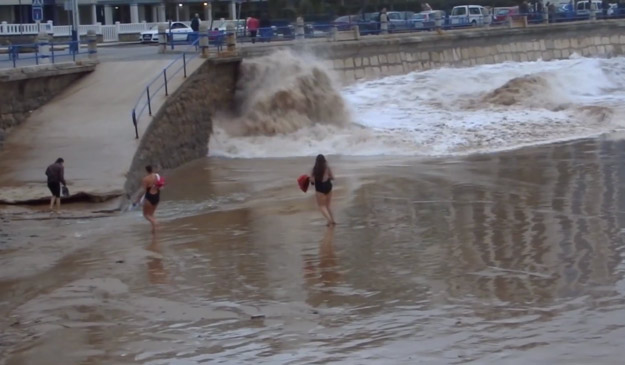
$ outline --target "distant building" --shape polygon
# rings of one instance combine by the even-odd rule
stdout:
[[[211,2],[206,0],[163,1],[153,0],[79,0],[80,24],[86,25],[99,23],[106,25],[119,23],[162,22],[170,20],[188,21],[197,12],[203,20],[210,19],[211,13],[218,17],[230,18],[237,16],[234,4],[241,1],[229,0],[220,0]],[[32,16],[32,0],[0,0],[0,22],[13,23],[34,23]],[[44,17],[43,22],[51,21],[56,25],[66,25],[71,23],[71,13],[66,8],[71,9],[70,1],[56,0],[43,0],[43,10]]]

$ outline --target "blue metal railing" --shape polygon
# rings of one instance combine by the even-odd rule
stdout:
[[[438,28],[445,30],[489,25],[490,26],[502,26],[508,24],[507,16],[495,16],[491,14],[478,21],[474,17],[445,15],[438,22],[431,18],[424,20],[414,17],[410,19],[398,20],[388,20],[388,33],[402,33],[426,31]],[[339,22],[321,22],[305,23],[304,28],[304,38],[322,38],[331,35],[334,29],[338,31],[347,31],[358,25],[360,35],[376,35],[381,33],[381,23],[376,20],[367,20],[363,20]],[[269,42],[295,39],[297,35],[297,26],[293,24],[259,28],[254,41],[259,42]],[[549,23],[571,22],[578,21],[586,21],[590,19],[590,12],[565,11],[560,9],[553,13],[549,14]],[[529,24],[539,24],[546,23],[545,14],[541,12],[530,12],[523,14],[517,13],[511,14],[513,19],[525,16]],[[625,9],[613,9],[610,13],[601,11],[595,11],[596,20],[625,18]],[[251,42],[252,38],[248,29],[238,29],[237,34],[237,42]]]
[[[81,45],[78,41],[58,42],[52,42],[42,42],[10,45],[6,46],[6,53],[7,57],[0,57],[0,66],[7,66],[15,68],[20,66],[31,65],[38,65],[44,62],[53,64],[61,61],[65,61],[70,57],[74,62],[78,57],[92,53],[86,47],[81,51]]]
[[[208,34],[201,34],[195,33],[197,36],[190,45],[186,43],[188,45],[182,53],[168,64],[164,69],[147,84],[143,92],[141,93],[132,109],[131,114],[135,132],[135,138],[139,139],[138,128],[138,121],[147,109],[150,116],[152,116],[152,100],[160,91],[164,90],[165,96],[169,95],[168,83],[174,77],[182,71],[185,79],[187,76],[187,63],[198,56],[198,46],[202,37],[208,37]],[[171,47],[175,46],[172,42]]]

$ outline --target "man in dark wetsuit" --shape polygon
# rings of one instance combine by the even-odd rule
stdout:
[[[45,173],[47,177],[47,184],[50,191],[52,195],[50,205],[50,209],[54,210],[55,203],[58,211],[60,209],[61,199],[61,184],[66,187],[66,182],[64,178],[64,161],[62,158],[58,158],[55,163],[48,166]]]

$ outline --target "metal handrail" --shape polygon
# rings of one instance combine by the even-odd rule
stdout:
[[[56,62],[58,58],[65,57],[71,57],[74,62],[78,54],[89,54],[89,51],[81,52],[80,47],[81,43],[77,41],[60,42],[47,41],[43,42],[7,45],[7,51],[8,59],[0,59],[0,62],[11,62],[13,68],[18,67],[19,62],[22,61],[35,60],[35,65],[39,65],[42,60],[49,59],[52,64]],[[40,47],[49,46],[50,48],[49,53],[42,53]],[[65,50],[61,51],[54,49],[59,46],[67,46],[67,53]],[[27,49],[30,52],[20,52]]]
[[[139,96],[132,110],[131,116],[135,131],[135,138],[139,139],[138,128],[138,121],[147,108],[150,117],[152,114],[152,99],[161,90],[165,89],[165,96],[169,96],[168,82],[182,70],[186,79],[187,75],[187,62],[198,56],[198,52],[194,51],[189,57],[187,54],[192,47],[196,51],[200,38],[208,35],[199,34],[199,37],[184,50],[182,54],[173,60],[156,76],[147,84],[144,90]]]

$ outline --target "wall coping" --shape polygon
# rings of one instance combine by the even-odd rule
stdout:
[[[28,66],[11,69],[0,70],[0,82],[4,82],[21,80],[34,78],[58,76],[75,73],[88,72],[93,71],[98,63],[97,61],[81,60],[80,61],[59,63],[44,65]]]

